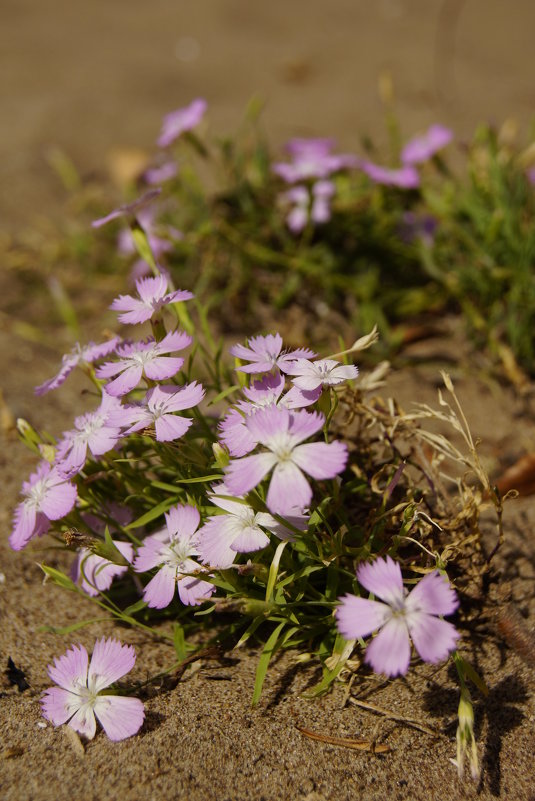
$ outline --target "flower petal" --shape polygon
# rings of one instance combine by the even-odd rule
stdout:
[[[248,492],[258,485],[277,462],[277,457],[272,453],[260,453],[238,459],[231,460],[226,469],[226,473],[225,482],[231,494],[238,495],[242,495]]]
[[[178,415],[168,414],[164,414],[156,419],[155,426],[156,440],[160,442],[170,442],[183,436],[192,424],[193,420]]]
[[[392,613],[390,608],[387,604],[362,598],[351,594],[348,594],[340,599],[340,605],[334,610],[338,629],[345,639],[350,640],[367,636],[383,626],[390,617]]]
[[[198,509],[190,505],[178,505],[170,508],[165,515],[168,530],[170,535],[173,537],[177,536],[182,539],[190,539],[197,529],[200,521],[200,515]]]
[[[449,583],[446,577],[437,570],[426,575],[413,589],[408,596],[405,603],[407,613],[421,611],[429,614],[440,615],[450,615],[458,608],[459,602],[456,593]]]
[[[79,691],[80,686],[87,686],[88,655],[86,649],[81,645],[73,645],[65,654],[54,660],[54,665],[48,665],[48,673],[51,679],[62,688],[75,693]]]
[[[130,671],[135,664],[136,656],[134,647],[122,643],[116,639],[104,637],[96,641],[88,671],[88,687],[95,692],[99,692],[113,683]]]
[[[143,597],[149,607],[160,609],[167,607],[173,599],[175,590],[176,576],[176,570],[167,566],[163,566],[145,587]]]
[[[378,634],[367,646],[365,657],[365,662],[370,665],[375,673],[382,673],[390,677],[406,674],[410,660],[410,642],[407,626],[403,618],[393,616],[384,626]]]
[[[456,643],[460,636],[453,624],[429,614],[418,612],[407,616],[407,624],[417,652],[423,660],[434,664],[442,661],[456,648]]]
[[[136,734],[141,727],[145,716],[143,703],[137,698],[104,695],[98,697],[94,707],[95,714],[109,739],[113,741],[118,741]]]
[[[96,719],[92,708],[89,703],[84,703],[76,712],[74,716],[70,720],[68,725],[80,734],[90,740],[94,738],[96,731]]]
[[[403,605],[404,597],[404,593],[400,565],[387,555],[386,559],[380,558],[376,559],[373,563],[364,563],[359,566],[357,572],[357,578],[360,584],[373,594],[392,606],[398,608]]]
[[[333,478],[344,470],[347,462],[348,456],[347,446],[343,442],[335,441],[330,443],[310,443],[298,446],[293,450],[292,457],[293,461],[304,471],[316,479],[326,479]]]
[[[312,490],[307,480],[297,465],[290,461],[286,461],[276,465],[267,494],[266,503],[270,511],[275,514],[288,514],[298,509],[305,509],[309,504],[312,497]]]
[[[81,700],[79,696],[69,691],[59,687],[53,687],[46,690],[45,694],[40,701],[42,708],[42,715],[56,726],[61,725],[68,721],[80,706]]]

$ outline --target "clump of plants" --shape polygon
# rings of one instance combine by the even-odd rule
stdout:
[[[280,290],[297,275],[306,279],[308,294],[338,275],[332,286],[351,294],[345,235],[337,243],[329,277],[322,267],[309,274],[300,268],[340,232],[335,202],[354,202],[345,170],[357,166],[352,156],[334,154],[332,142],[295,140],[290,161],[271,169],[268,188],[244,171],[236,198],[206,200],[200,189],[182,185],[183,217],[191,214],[192,230],[168,231],[176,246],[158,238],[168,209],[155,189],[95,222],[96,228],[118,217],[127,223],[123,247],[134,248],[138,259],[133,288],[112,300],[122,331],[101,343],[78,344],[65,356],[58,373],[35,389],[38,395],[58,390],[75,368],[86,373],[92,406],[74,419],[73,428],[53,438],[39,433],[22,419],[17,425],[24,441],[40,458],[16,508],[10,545],[18,551],[46,533],[72,557],[70,574],[43,562],[42,570],[54,584],[85,596],[112,620],[130,624],[170,643],[170,674],[210,641],[229,649],[251,641],[261,644],[252,703],[258,702],[271,656],[280,649],[294,649],[302,660],[319,659],[324,675],[312,694],[325,693],[335,681],[370,669],[391,678],[406,674],[413,658],[436,664],[452,657],[459,673],[461,690],[457,762],[460,772],[467,755],[474,775],[478,770],[468,679],[486,688],[461,654],[462,598],[470,582],[479,581],[490,565],[481,543],[479,516],[483,499],[496,509],[496,548],[501,541],[501,499],[489,484],[448,375],[438,411],[423,406],[409,414],[377,395],[388,365],[358,370],[364,351],[377,345],[376,327],[339,352],[319,355],[305,343],[286,345],[278,332],[247,335],[227,351],[208,320],[221,296],[234,304],[239,296],[217,289],[218,268],[231,253],[280,254]],[[83,646],[73,646],[48,669],[54,683],[42,700],[44,715],[56,725],[67,723],[86,738],[95,736],[97,719],[112,740],[134,735],[143,723],[143,704],[112,687],[134,665],[134,650],[104,637],[96,642],[91,661]],[[436,125],[426,136],[405,146],[400,167],[390,171],[366,161],[362,173],[412,191],[420,182],[417,164],[448,142],[451,134]],[[204,148],[191,132],[205,110],[199,101],[165,119],[160,144],[167,147],[181,134],[204,156]],[[175,289],[174,276],[200,259],[207,268],[196,273],[199,294],[215,293],[209,307],[188,289]],[[253,294],[266,278],[262,270],[242,297],[245,321],[256,307]],[[247,237],[240,228],[238,248],[217,253],[216,243],[233,238],[245,219],[252,228]],[[388,196],[375,188],[376,220],[388,219]],[[174,161],[156,167],[158,180],[174,180]],[[447,425],[458,446],[427,424],[437,420]],[[292,186],[277,201],[277,173]],[[234,275],[244,277],[242,263]]]

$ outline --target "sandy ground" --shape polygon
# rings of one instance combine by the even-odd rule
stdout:
[[[13,233],[36,215],[60,214],[62,194],[46,162],[50,148],[57,145],[72,156],[84,176],[103,173],[113,147],[151,147],[163,113],[201,94],[209,99],[212,131],[232,130],[253,93],[266,99],[265,126],[276,143],[294,134],[335,134],[345,147],[355,146],[362,132],[382,133],[382,111],[377,92],[377,75],[386,67],[394,74],[402,126],[407,135],[438,119],[468,136],[478,121],[515,115],[525,126],[533,107],[531,48],[535,8],[531,2],[405,0],[252,3],[222,0],[131,2],[3,0],[1,33],[3,126],[0,136],[0,226]],[[260,706],[252,711],[250,703],[257,653],[241,652],[220,663],[205,661],[172,690],[146,696],[147,720],[139,737],[113,745],[100,733],[82,755],[65,728],[40,727],[39,695],[49,684],[45,666],[73,640],[91,647],[104,628],[96,624],[69,638],[42,632],[43,624],[65,625],[94,613],[89,604],[42,583],[37,563],[44,555],[33,547],[14,555],[5,544],[20,482],[34,466],[34,459],[6,435],[0,445],[2,484],[0,564],[0,662],[4,670],[9,655],[25,672],[31,688],[22,693],[4,681],[0,689],[0,796],[7,801],[82,799],[171,799],[344,801],[348,799],[509,799],[516,801],[535,799],[534,673],[515,652],[507,649],[487,620],[467,654],[490,685],[489,699],[477,698],[477,731],[483,771],[480,783],[459,782],[453,764],[457,695],[452,672],[418,665],[406,678],[378,687],[368,681],[351,692],[391,712],[415,718],[443,733],[436,737],[347,703],[344,686],[318,702],[303,699],[302,690],[317,679],[313,669],[296,668],[290,653],[273,665]],[[512,391],[489,385],[463,367],[457,375],[458,390],[490,468],[498,471],[501,461],[535,447],[533,418]],[[69,424],[79,396],[74,383],[36,405],[31,388],[55,372],[59,353],[0,331],[3,392],[12,411],[56,432]],[[499,557],[504,580],[510,580],[516,607],[534,626],[534,502],[529,498],[510,504],[506,517],[507,543]],[[168,650],[131,631],[107,626],[104,631],[136,645],[139,656],[132,680],[140,680],[173,660]],[[434,400],[438,371],[435,365],[395,376],[390,389],[407,405],[416,398]],[[375,737],[393,748],[386,756],[355,752],[305,738],[296,726],[337,737]],[[34,325],[49,313],[45,302],[32,305]],[[0,291],[9,278],[0,277]]]

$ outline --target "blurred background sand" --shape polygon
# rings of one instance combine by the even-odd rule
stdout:
[[[51,147],[58,147],[72,158],[83,177],[104,171],[112,147],[152,148],[163,114],[201,95],[208,99],[211,130],[217,134],[235,131],[252,96],[265,101],[264,126],[272,141],[279,144],[292,135],[333,135],[343,147],[358,149],[358,137],[365,133],[384,138],[384,111],[378,95],[378,77],[387,70],[394,79],[397,109],[405,137],[435,121],[451,125],[459,136],[469,138],[478,122],[503,120],[512,115],[527,127],[535,100],[532,63],[535,3],[529,0],[273,0],[268,3],[241,0],[67,0],[2,0],[0,34],[2,125],[0,131],[0,226],[10,229],[24,223],[33,212],[52,211],[60,188],[46,161]]]

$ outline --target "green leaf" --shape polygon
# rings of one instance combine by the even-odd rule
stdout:
[[[225,398],[232,394],[241,389],[241,385],[233,385],[220,392],[206,405],[210,406],[214,405]]]
[[[143,526],[159,517],[169,510],[174,503],[178,500],[178,496],[167,499],[161,502],[151,510],[146,513],[136,520],[124,527],[126,530],[138,528]]]
[[[47,632],[59,635],[66,635],[83,628],[94,623],[108,622],[109,618],[104,617],[100,618],[90,619],[75,623],[69,626],[61,627],[56,627],[49,625],[44,625],[38,628],[38,632]]]
[[[68,590],[77,592],[78,588],[68,576],[59,570],[55,569],[44,564],[39,564],[39,566],[45,574],[45,576],[56,584]]]
[[[257,704],[260,698],[265,677],[270,660],[277,647],[280,634],[286,625],[287,625],[285,620],[276,627],[268,639],[264,647],[257,666],[252,703],[253,707]]]
[[[123,615],[130,616],[142,610],[147,606],[147,602],[142,599],[133,604],[127,607],[123,612]]]
[[[180,662],[184,660],[187,656],[187,649],[186,645],[184,629],[179,623],[175,623],[173,633],[173,642],[177,657]]]

